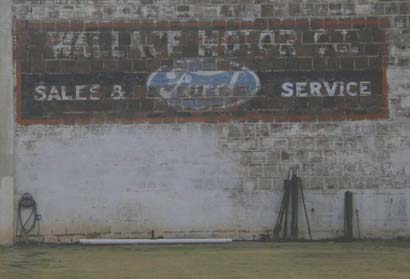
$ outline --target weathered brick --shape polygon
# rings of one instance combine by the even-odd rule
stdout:
[[[222,213],[218,197],[226,197],[235,210],[256,214],[256,207],[271,205],[271,195],[260,191],[283,191],[283,178],[290,166],[299,165],[306,190],[319,190],[331,195],[347,189],[377,191],[409,189],[409,172],[407,156],[409,146],[407,123],[410,114],[407,82],[409,63],[409,4],[405,1],[314,1],[296,2],[259,0],[253,1],[153,1],[36,1],[15,1],[14,58],[23,80],[70,76],[70,83],[92,81],[103,75],[108,86],[117,83],[130,87],[130,98],[125,100],[71,101],[61,106],[44,102],[40,105],[23,107],[17,134],[18,152],[28,157],[41,146],[22,147],[21,142],[38,136],[29,132],[33,129],[50,144],[57,135],[41,135],[41,129],[69,129],[72,134],[68,140],[63,135],[64,148],[54,148],[61,152],[75,145],[91,158],[99,154],[90,154],[95,147],[85,141],[91,135],[108,152],[114,141],[121,143],[101,160],[101,173],[126,181],[115,190],[119,193],[174,191],[172,184],[177,179],[179,187],[190,185],[189,191],[215,191],[215,210]],[[232,95],[226,90],[205,92],[203,84],[190,90],[187,82],[177,90],[146,89],[149,76],[162,71],[170,86],[180,73],[190,75],[200,72],[220,71],[224,74],[248,71],[257,76],[260,86],[252,96],[240,97],[246,86],[233,86]],[[346,96],[328,97],[310,96],[311,86],[322,85],[319,94],[339,94],[340,85],[332,92],[333,81],[347,83],[361,78],[375,82],[371,96]],[[17,166],[17,178],[25,177],[21,165],[38,174],[37,160],[24,158]],[[281,97],[283,82],[293,82],[293,98]],[[207,126],[206,131],[198,137],[195,123],[185,124],[181,122],[200,122]],[[232,220],[230,215],[228,228],[236,231],[235,220],[248,220],[240,213]],[[61,186],[67,189],[76,189],[67,178]],[[99,173],[88,164],[81,164],[88,173]],[[233,102],[220,106],[214,104],[224,98]],[[82,127],[83,123],[99,123],[103,126]],[[24,87],[21,93],[28,95],[34,88]],[[256,227],[273,227],[262,220]],[[331,220],[338,220],[337,214],[329,210]],[[140,148],[141,138],[147,139],[148,145]],[[144,177],[135,179],[134,173],[144,173]],[[226,220],[218,220],[218,226],[226,226]],[[80,177],[71,165],[64,166]],[[74,152],[64,157],[70,160],[76,156]],[[173,228],[168,233],[185,234]],[[64,127],[50,125],[55,123],[68,124]],[[44,180],[51,181],[50,175],[44,174]],[[94,182],[87,180],[87,186],[94,187]],[[361,85],[349,84],[351,90]],[[25,124],[42,124],[26,128]],[[209,79],[208,86],[218,79]],[[139,125],[133,122],[153,122]],[[104,141],[110,135],[110,145]],[[117,213],[107,212],[116,218]],[[164,97],[178,95],[175,99]],[[193,102],[201,105],[190,107]],[[323,82],[329,82],[327,90]]]

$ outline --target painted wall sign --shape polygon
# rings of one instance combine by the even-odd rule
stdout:
[[[249,121],[262,121],[280,120],[289,121],[371,119],[388,117],[385,65],[386,48],[385,35],[386,22],[382,20],[340,18],[320,21],[276,21],[272,19],[256,19],[252,21],[239,21],[237,26],[227,21],[219,22],[184,21],[173,23],[159,21],[152,25],[146,24],[117,23],[105,26],[101,24],[86,27],[88,23],[66,26],[56,24],[54,27],[17,22],[15,56],[17,68],[17,116],[20,124],[48,123],[79,123],[120,121],[125,122],[226,121],[230,120]]]
[[[257,75],[245,67],[240,65],[231,63],[231,70],[227,71],[221,71],[201,69],[205,62],[200,59],[194,62],[191,58],[191,63],[197,63],[196,70],[189,71],[182,69],[170,69],[164,68],[150,75],[146,84],[149,97],[156,97],[160,96],[165,99],[168,104],[179,109],[192,110],[221,109],[225,109],[231,106],[237,106],[253,97],[260,89],[260,81]]]

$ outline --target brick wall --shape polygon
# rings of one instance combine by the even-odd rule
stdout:
[[[125,121],[157,121],[167,122],[238,120],[317,120],[383,118],[387,117],[387,103],[385,73],[387,20],[375,18],[273,19],[258,18],[253,20],[191,20],[184,22],[172,20],[145,20],[100,22],[92,21],[17,21],[16,35],[17,39],[15,57],[22,86],[18,93],[22,103],[18,114],[23,124],[38,120],[83,121],[106,121],[110,118]],[[283,86],[290,81],[291,91],[284,91]],[[197,71],[205,71],[214,75],[200,75]]]
[[[240,239],[254,239],[271,232],[279,207],[283,178],[289,167],[300,166],[315,238],[337,237],[343,229],[343,192],[348,189],[355,191],[355,208],[359,208],[362,234],[367,237],[395,237],[410,234],[410,208],[407,204],[410,197],[409,91],[410,59],[410,1],[255,1],[101,0],[43,1],[15,0],[14,53],[17,101],[16,164],[18,193],[31,192],[37,197],[44,216],[44,232],[50,241],[71,241],[87,235],[123,236],[148,236],[152,229],[165,236],[228,236]],[[292,94],[285,87],[292,86]]]

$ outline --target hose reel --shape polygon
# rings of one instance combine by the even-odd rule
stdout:
[[[19,242],[19,240],[29,241],[32,236],[37,237],[39,242],[42,238],[40,234],[40,223],[42,216],[38,214],[36,201],[30,193],[24,193],[21,197],[18,203],[17,212],[17,217],[16,238]],[[33,233],[36,227],[37,227],[37,232]]]

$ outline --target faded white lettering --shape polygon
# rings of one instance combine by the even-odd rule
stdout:
[[[364,81],[360,82],[360,95],[363,96],[370,96],[371,94],[371,82],[369,81]]]
[[[86,87],[86,85],[77,85],[75,88],[76,96],[76,100],[85,100],[88,99],[84,96],[82,96],[83,92]]]
[[[42,101],[46,100],[46,96],[47,97],[45,90],[46,92],[46,87],[44,85],[40,85],[35,88],[35,92],[34,99],[38,101]]]
[[[332,87],[330,87],[329,82],[323,82],[324,85],[328,96],[334,96],[336,95],[337,83],[332,83]]]
[[[292,97],[294,93],[293,86],[294,85],[290,82],[287,82],[282,84],[282,91],[281,96],[284,97]]]
[[[357,86],[358,86],[356,82],[349,82],[346,86],[346,93],[350,96],[357,96],[358,92],[357,94]]]
[[[121,85],[115,85],[114,84],[112,93],[111,95],[112,99],[125,99],[125,96],[126,92],[124,91],[123,90]]]
[[[307,86],[307,82],[297,82],[296,85],[296,96],[299,97],[307,97],[309,92],[305,91]]]
[[[57,86],[52,86],[49,93],[47,100],[49,101],[56,100],[61,100],[61,96],[60,96],[58,91]]]
[[[310,85],[310,92],[312,96],[315,96],[320,97],[321,95],[322,84],[319,82],[311,82]]]
[[[368,96],[372,95],[371,85],[371,81],[362,81],[358,82],[354,81],[344,82],[337,81],[333,82],[329,82],[325,81],[321,82],[316,81],[306,82],[284,82],[281,87],[282,89],[281,96],[284,97],[331,97],[356,96]]]
[[[101,98],[96,95],[99,93],[100,89],[101,86],[98,84],[93,84],[92,86],[91,84],[90,91],[90,100],[98,100]]]
[[[62,100],[72,100],[73,98],[72,96],[68,95],[67,94],[67,90],[66,86],[61,86],[61,90]]]

